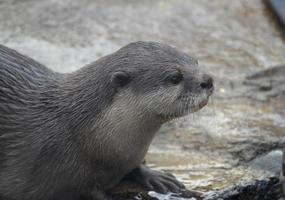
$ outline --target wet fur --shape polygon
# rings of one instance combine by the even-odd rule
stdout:
[[[9,199],[22,200],[32,200],[77,199],[82,196],[89,196],[95,186],[104,191],[114,186],[129,172],[142,162],[143,158],[154,135],[163,122],[158,118],[154,117],[154,112],[173,118],[170,108],[177,99],[178,95],[185,92],[184,87],[178,86],[171,88],[159,86],[167,74],[174,70],[166,66],[191,65],[192,67],[197,65],[196,61],[185,54],[165,45],[155,43],[138,42],[129,45],[112,54],[102,58],[73,73],[67,74],[60,74],[52,71],[39,63],[4,46],[0,46],[0,197]],[[113,73],[118,70],[130,74],[132,87],[119,88],[111,82]],[[177,105],[176,115],[186,114],[184,105],[197,104],[196,100],[200,93],[191,79],[192,96],[188,95],[183,97],[186,104]],[[198,70],[194,68],[189,69],[193,76]],[[161,77],[161,82],[154,80]],[[150,62],[153,67],[150,71]]]

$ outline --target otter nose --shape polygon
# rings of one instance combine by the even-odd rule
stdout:
[[[203,78],[202,83],[200,85],[202,89],[208,89],[208,90],[213,88],[213,80],[210,76],[206,75],[204,75]]]

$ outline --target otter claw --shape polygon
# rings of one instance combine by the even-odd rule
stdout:
[[[176,179],[172,174],[160,172],[158,171],[152,170],[147,167],[143,165],[141,165],[141,166],[133,171],[132,178],[141,185],[147,190],[152,190],[164,194],[168,192],[178,193],[184,190],[185,190],[185,186]]]

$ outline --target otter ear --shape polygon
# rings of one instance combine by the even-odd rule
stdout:
[[[111,80],[111,81],[114,85],[118,87],[122,87],[128,84],[131,80],[131,79],[130,75],[126,72],[122,71],[117,71],[119,72],[116,72],[112,75]]]

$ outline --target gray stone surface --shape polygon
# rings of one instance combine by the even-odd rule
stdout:
[[[244,84],[249,85],[249,90],[245,92],[247,96],[256,100],[267,101],[272,98],[284,98],[285,94],[285,66],[281,65],[283,66],[278,66],[258,72],[250,76],[246,77]]]
[[[71,72],[92,61],[116,50],[120,47],[130,42],[140,40],[149,40],[162,42],[170,44],[194,56],[199,60],[201,68],[214,76],[216,85],[216,92],[208,106],[200,112],[165,125],[154,141],[147,156],[147,162],[154,168],[172,172],[187,185],[187,188],[195,191],[201,196],[213,195],[215,190],[226,191],[236,185],[244,185],[257,181],[269,183],[261,190],[270,190],[270,177],[277,177],[277,171],[271,171],[266,169],[279,165],[276,160],[266,157],[272,151],[284,146],[285,134],[285,103],[284,98],[276,98],[256,89],[252,89],[252,85],[244,84],[246,77],[278,65],[285,65],[285,50],[284,39],[262,1],[258,0],[249,1],[245,0],[236,1],[220,0],[159,0],[155,1],[147,0],[138,1],[132,0],[24,0],[0,0],[0,43],[13,48],[41,62],[54,70],[61,72]],[[262,192],[256,192],[256,199],[266,199]],[[240,199],[253,199],[253,196],[244,196]],[[277,93],[285,88],[277,87]],[[262,167],[263,163],[269,164],[266,168]],[[159,199],[172,199],[168,196]],[[233,190],[245,192],[245,190]]]

